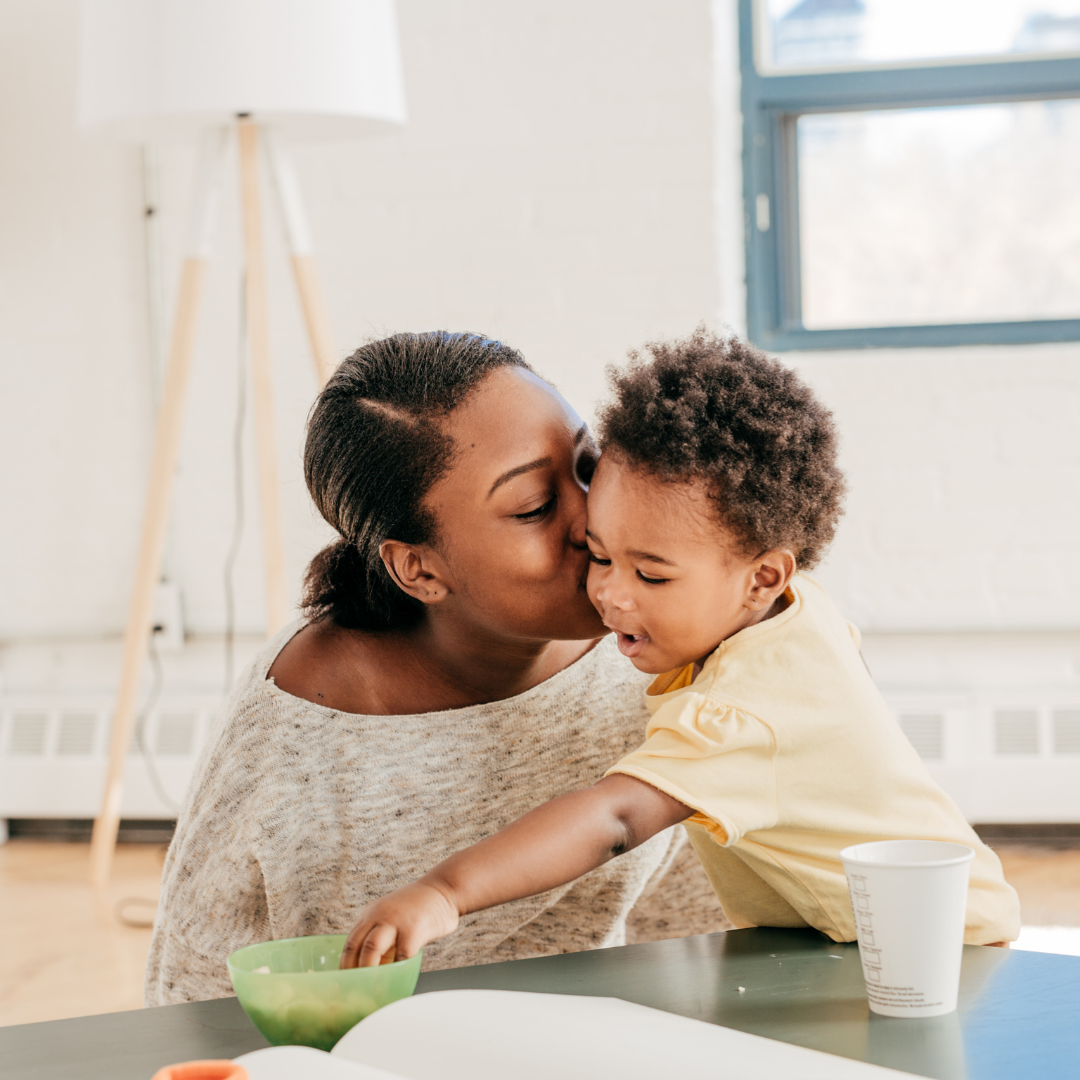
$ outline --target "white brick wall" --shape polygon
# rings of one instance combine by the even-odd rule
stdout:
[[[411,120],[401,133],[369,142],[300,148],[295,152],[341,354],[364,338],[393,330],[441,327],[480,329],[516,344],[586,412],[603,387],[603,366],[651,336],[685,333],[702,319],[739,319],[741,257],[737,79],[734,70],[734,0],[398,0]],[[137,151],[81,135],[73,129],[76,0],[9,0],[0,7],[0,570],[0,639],[22,643],[0,651],[0,677],[23,694],[48,659],[52,689],[79,689],[82,649],[63,644],[72,635],[114,638],[122,628],[137,540],[151,429]],[[823,576],[846,612],[871,632],[867,647],[895,693],[911,687],[965,693],[986,685],[988,655],[1011,655],[1010,687],[1080,686],[1080,346],[857,352],[790,356],[837,413],[852,490],[847,519]],[[218,251],[207,282],[167,562],[183,589],[190,629],[212,636],[223,626],[221,567],[231,529],[230,447],[240,280],[235,184],[222,206]],[[303,423],[315,385],[276,225],[270,231],[273,343],[290,580],[326,535],[308,507],[299,465]],[[163,219],[169,298],[173,295],[194,153],[175,146],[162,151]],[[238,575],[241,629],[257,634],[263,618],[254,477],[248,475],[249,522]],[[183,676],[191,686],[216,686],[218,654],[207,653],[206,671]]]
[[[1038,346],[807,354],[789,357],[835,411],[843,441],[843,462],[851,483],[847,517],[823,575],[850,616],[868,630],[1076,630],[1080,622],[1080,344]]]
[[[717,308],[711,177],[710,26],[707,0],[591,1],[399,0],[410,121],[400,134],[366,142],[299,148],[296,153],[336,336],[343,355],[366,337],[401,329],[470,328],[500,336],[517,345],[586,412],[603,386],[603,366],[645,338],[687,331]],[[13,0],[0,7],[0,358],[5,389],[0,398],[0,499],[14,510],[14,523],[0,532],[0,638],[119,632],[123,623],[142,501],[150,428],[137,151],[77,134],[74,125],[75,0]],[[189,626],[214,633],[222,626],[221,566],[232,525],[229,457],[239,290],[235,183],[225,191],[217,256],[208,278],[175,503],[169,567],[183,587]],[[290,580],[326,535],[310,515],[299,465],[303,423],[314,389],[303,331],[275,226],[270,243],[274,354]],[[170,147],[161,154],[168,297],[174,294],[193,153]],[[256,508],[252,504],[238,579],[242,625],[256,631],[263,621]]]

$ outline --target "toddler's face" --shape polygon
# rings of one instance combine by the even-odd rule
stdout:
[[[633,468],[609,453],[600,459],[588,496],[588,541],[591,558],[587,593],[607,626],[617,633],[619,650],[642,672],[661,673],[704,660],[726,638],[767,616],[795,571],[791,552],[767,552],[750,559],[717,521],[715,505],[702,482],[669,483]]]

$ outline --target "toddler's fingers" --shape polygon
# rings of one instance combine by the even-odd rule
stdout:
[[[421,948],[439,935],[430,933],[426,933],[414,926],[406,926],[398,929],[396,944],[396,958],[403,960],[414,957]],[[386,960],[382,962],[390,962]]]
[[[339,969],[347,969],[359,966],[359,957],[360,949],[371,927],[369,922],[363,920],[354,924],[348,936],[339,961]]]
[[[395,949],[398,931],[396,927],[387,923],[377,923],[370,929],[360,945],[357,966],[378,966],[383,960],[384,955],[390,954],[392,959]]]

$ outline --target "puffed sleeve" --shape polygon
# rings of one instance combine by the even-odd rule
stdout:
[[[644,781],[697,811],[691,822],[704,826],[724,847],[734,843],[747,833],[772,827],[777,819],[775,764],[776,743],[772,730],[752,714],[690,691],[676,696],[659,707],[649,723],[644,744],[610,769],[609,773],[622,773]]]

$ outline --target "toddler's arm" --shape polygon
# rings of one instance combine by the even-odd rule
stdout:
[[[692,809],[647,784],[629,776],[614,773],[591,787],[558,797],[532,811],[494,835],[446,859],[417,881],[367,905],[350,933],[341,960],[340,967],[371,966],[414,955],[423,945],[454,930],[461,915],[546,891],[569,882],[693,814]]]

